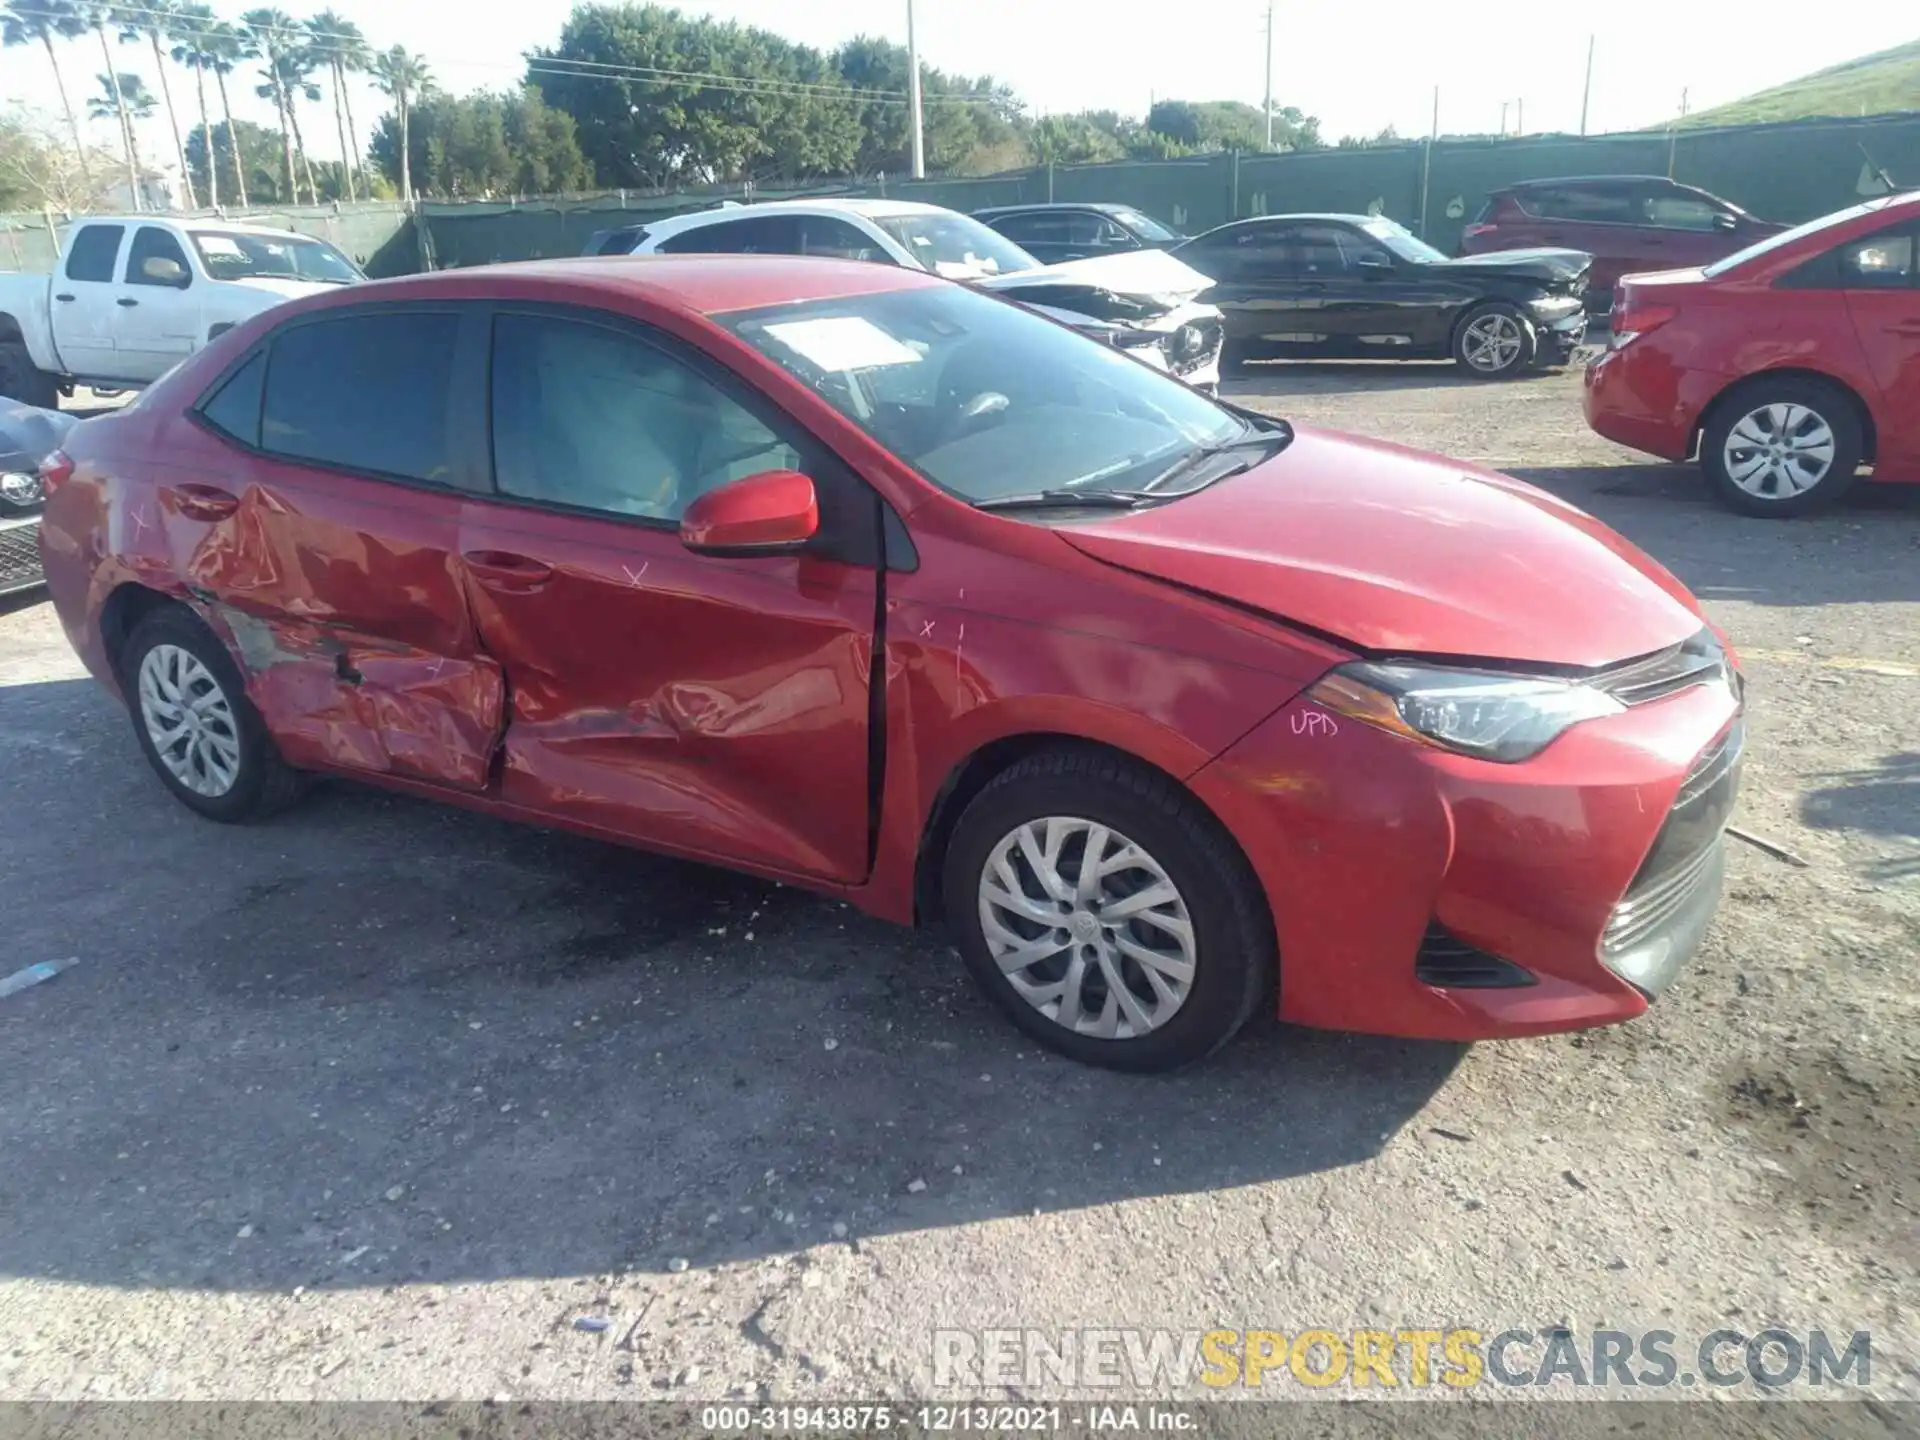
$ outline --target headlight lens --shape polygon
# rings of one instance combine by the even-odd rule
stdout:
[[[43,497],[42,484],[38,475],[14,472],[0,473],[0,497],[15,505],[25,506],[39,503]]]
[[[1309,697],[1325,707],[1408,738],[1490,760],[1511,764],[1534,756],[1571,726],[1585,720],[1623,712],[1625,706],[1610,694],[1580,682],[1439,667],[1359,662],[1333,670],[1308,691]]]

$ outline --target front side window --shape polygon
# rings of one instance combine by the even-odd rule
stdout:
[[[1039,268],[1039,262],[995,230],[969,216],[940,212],[872,216],[872,222],[905,249],[922,269],[951,278],[967,279]]]
[[[327,467],[438,484],[453,483],[450,399],[459,317],[451,312],[393,311],[352,315],[293,325],[274,337],[267,367],[260,444],[268,452]]]
[[[183,288],[191,284],[191,271],[184,251],[171,232],[149,224],[138,229],[130,249],[126,266],[126,279],[128,284]]]
[[[1065,217],[1057,213],[1037,212],[998,217],[991,226],[1007,238],[1021,245],[1036,243],[1066,243],[1068,235],[1068,224]]]
[[[1116,351],[995,297],[955,285],[916,288],[763,308],[715,317],[805,383],[938,487],[973,503],[1063,488],[1122,489],[1152,481],[1176,460],[1241,434],[1242,422],[1204,396]]]
[[[80,228],[73,237],[65,267],[66,278],[73,281],[103,283],[111,282],[114,277],[114,265],[125,229],[118,225],[89,224]]]
[[[1715,231],[1720,225],[1720,218],[1725,212],[1706,201],[1692,195],[1657,192],[1645,198],[1646,221],[1655,227],[1702,232]]]
[[[799,253],[892,264],[892,257],[883,250],[877,241],[846,220],[827,216],[802,216],[798,223],[800,238]]]
[[[1129,207],[1114,211],[1115,218],[1142,240],[1150,244],[1169,244],[1181,238],[1178,233],[1142,212]]]
[[[1863,216],[1885,209],[1897,199],[1904,200],[1908,197],[1883,196],[1873,199],[1851,208],[1818,218],[1767,237],[1704,268],[1703,275],[1712,278],[1825,230],[1851,222]]]
[[[339,284],[353,283],[366,278],[350,259],[326,242],[311,238],[196,228],[188,233],[210,278],[220,281],[235,281],[260,278]]]
[[[1398,223],[1383,216],[1375,216],[1366,221],[1360,228],[1365,235],[1377,241],[1397,258],[1417,263],[1430,263],[1447,259],[1444,253],[1416,236]]]
[[[493,327],[491,397],[495,485],[502,496],[664,522],[676,521],[694,498],[731,481],[770,470],[803,468],[800,452],[720,387],[671,354],[628,330],[566,316],[497,315]]]

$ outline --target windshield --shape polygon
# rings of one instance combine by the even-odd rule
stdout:
[[[1130,208],[1119,208],[1111,212],[1118,221],[1132,230],[1137,237],[1151,242],[1162,243],[1176,241],[1185,237],[1140,211]]]
[[[1710,278],[1813,234],[1887,207],[1896,197],[1884,196],[1819,218],[1770,236],[1704,267],[1703,274]]]
[[[1447,259],[1444,253],[1415,236],[1398,223],[1384,217],[1372,217],[1359,227],[1367,234],[1378,240],[1398,258],[1418,263],[1429,263]]]
[[[921,214],[901,214],[870,217],[875,225],[907,249],[922,268],[951,278],[964,279],[1036,269],[1040,264],[1031,255],[986,225],[964,215],[932,212]]]
[[[208,274],[218,282],[262,277],[339,284],[353,283],[366,278],[350,260],[333,246],[316,239],[211,230],[196,230],[189,232]]]
[[[869,434],[939,487],[972,503],[1076,487],[1086,491],[1121,490],[1153,480],[1174,461],[1240,437],[1247,428],[1234,415],[1189,388],[1118,351],[997,298],[953,284],[749,310],[716,318],[818,392]]]

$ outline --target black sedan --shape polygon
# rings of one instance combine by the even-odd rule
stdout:
[[[1093,203],[1050,203],[986,208],[972,213],[975,217],[1048,265],[1141,249],[1168,249],[1181,243],[1186,237],[1142,212],[1126,205]]]
[[[1573,250],[1523,250],[1451,259],[1384,216],[1271,215],[1231,223],[1187,241],[1172,254],[1217,283],[1203,297],[1224,311],[1226,330],[1223,370],[1254,358],[1323,358],[1454,359],[1470,376],[1507,378],[1538,366],[1565,365],[1584,337],[1587,319],[1581,294],[1593,257]]]
[[[34,588],[44,583],[38,546],[39,517],[44,497],[38,470],[41,460],[58,447],[75,422],[74,417],[0,398],[0,596]]]

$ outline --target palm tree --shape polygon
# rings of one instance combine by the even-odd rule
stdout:
[[[123,133],[129,148],[130,174],[135,175],[134,208],[142,208],[137,181],[140,165],[131,120],[148,120],[154,113],[158,103],[154,95],[146,90],[142,79],[138,74],[108,72],[96,76],[100,92],[87,99],[88,118],[99,120],[125,116],[129,121]]]
[[[282,54],[296,45],[296,22],[286,12],[271,8],[259,8],[242,14],[241,23],[255,48],[253,53],[267,59],[266,68],[261,72],[266,82],[256,93],[275,102],[282,135],[287,194],[297,202],[298,186],[295,166],[294,131],[289,116],[289,98],[283,86]]]
[[[209,7],[203,4],[180,4],[174,12],[169,29],[170,38],[175,42],[170,53],[175,63],[194,70],[202,133],[207,163],[208,204],[215,209],[219,206],[217,155],[207,102],[205,79],[207,70],[216,66],[219,58],[213,48],[218,23]]]
[[[245,169],[234,124],[226,78],[243,59],[250,58],[256,53],[245,33],[227,22],[216,20],[202,32],[210,67],[216,78],[241,208],[250,208]],[[214,167],[215,157],[210,149],[208,160],[209,168]]]
[[[123,12],[122,42],[136,42],[144,38],[150,43],[155,61],[170,133],[176,153],[186,209],[194,209],[196,201],[170,88],[162,47],[162,38],[170,35],[180,10],[180,0],[140,0],[139,4]]]
[[[365,71],[370,61],[371,52],[358,26],[328,9],[306,21],[309,55],[329,69],[332,84],[337,130],[343,158],[343,176],[347,199],[357,199],[355,174],[359,161],[357,137],[353,124],[347,78],[349,72]]]
[[[431,76],[424,58],[409,52],[399,45],[375,57],[372,69],[378,87],[394,100],[399,133],[401,197],[404,205],[410,206],[413,198],[410,175],[410,144],[409,127],[411,103],[431,85]]]
[[[0,43],[9,48],[39,42],[44,46],[50,68],[54,77],[83,178],[90,192],[93,184],[87,153],[68,94],[54,44],[54,39],[73,39],[85,34],[88,26],[68,0],[7,0],[4,10],[0,12]]]
[[[140,188],[132,122],[120,92],[120,73],[115,68],[107,30],[123,24],[121,8],[109,0],[81,0],[75,7],[77,16],[97,35],[107,69],[102,78],[108,85],[115,102],[113,112],[119,123],[126,165],[131,207],[137,212],[144,208]],[[94,108],[90,101],[90,114]]]

